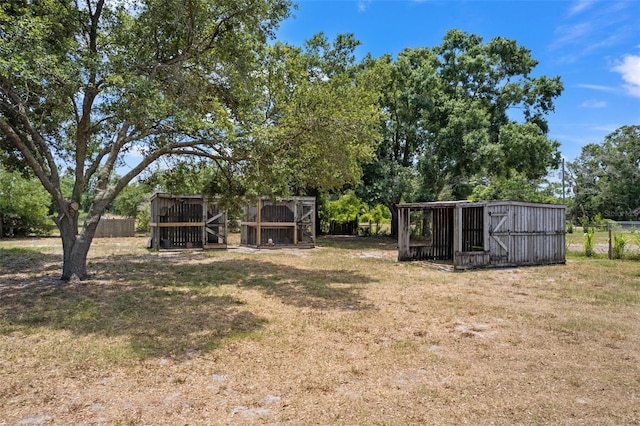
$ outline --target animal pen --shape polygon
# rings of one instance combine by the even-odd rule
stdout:
[[[397,205],[398,211],[398,259],[402,261],[407,260],[428,260],[451,264],[456,269],[566,263],[565,242],[565,205],[559,205],[504,201],[471,202],[465,201],[450,202],[405,203]]]
[[[315,246],[315,197],[295,197],[288,199],[271,199],[263,197],[258,199],[255,205],[246,206],[243,210],[241,224],[241,245],[261,247],[293,246],[310,248]]]
[[[151,243],[153,248],[157,249],[220,248],[227,248],[227,216],[225,211],[219,207],[216,199],[210,199],[197,195],[173,195],[162,193],[156,193],[151,198]]]

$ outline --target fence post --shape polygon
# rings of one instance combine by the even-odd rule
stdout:
[[[607,223],[608,233],[608,257],[611,261],[612,257],[612,230],[611,223]]]

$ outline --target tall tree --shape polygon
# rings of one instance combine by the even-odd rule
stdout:
[[[571,213],[575,218],[585,216],[592,218],[598,214],[605,218],[620,220],[636,219],[632,211],[640,206],[640,124],[621,127],[607,136],[601,144],[588,144],[583,147],[580,155],[575,161],[568,164],[573,186],[574,201]]]
[[[451,29],[445,36],[441,45],[433,48],[406,49],[399,54],[395,62],[388,56],[375,61],[368,57],[367,66],[384,60],[388,70],[383,103],[390,116],[384,124],[384,140],[378,150],[376,162],[365,169],[364,184],[358,192],[368,201],[387,205],[395,216],[395,204],[401,201],[430,201],[444,198],[463,199],[471,194],[473,180],[483,175],[507,176],[514,170],[529,179],[538,179],[545,175],[549,167],[557,167],[559,159],[558,143],[547,138],[548,127],[545,116],[554,109],[553,100],[563,91],[560,78],[535,77],[531,74],[537,63],[527,49],[508,39],[497,37],[484,44],[481,37]]]
[[[265,55],[263,68],[255,80],[262,87],[261,95],[254,98],[253,122],[245,124],[253,128],[249,142],[251,150],[260,149],[262,162],[245,163],[233,172],[241,177],[242,191],[249,195],[293,193],[299,195],[311,192],[330,191],[358,183],[362,174],[362,165],[374,158],[375,150],[381,139],[379,123],[382,115],[379,104],[381,81],[375,69],[360,69],[355,62],[355,49],[359,43],[351,34],[341,34],[330,42],[323,33],[319,33],[307,41],[301,48],[278,42],[269,48]]]
[[[258,58],[278,23],[289,15],[289,0],[188,0],[181,2],[166,0],[147,0],[139,2],[93,0],[11,0],[0,4],[0,136],[8,156],[28,166],[53,198],[58,213],[56,223],[60,230],[64,251],[62,279],[67,280],[75,275],[84,280],[87,276],[86,259],[100,216],[123,188],[152,163],[162,157],[193,156],[232,163],[252,160],[252,153],[240,142],[244,136],[237,123],[253,94],[251,81],[258,69]],[[93,181],[89,212],[78,236],[78,212],[82,195]],[[71,197],[65,197],[61,190],[61,172],[68,167],[72,171],[74,182]],[[129,153],[128,161],[138,160],[114,185],[109,179]]]

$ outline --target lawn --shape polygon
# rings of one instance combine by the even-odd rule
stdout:
[[[224,424],[414,425],[431,424],[573,424],[628,425],[640,423],[640,263],[636,260],[611,260],[570,254],[566,265],[471,271],[456,273],[435,269],[420,262],[398,263],[395,242],[385,238],[320,238],[315,249],[258,250],[234,247],[224,251],[146,251],[144,238],[95,240],[90,253],[91,281],[60,284],[61,250],[59,239],[0,240],[0,425],[33,424],[187,424],[191,425]]]

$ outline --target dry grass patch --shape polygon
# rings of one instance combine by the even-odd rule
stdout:
[[[381,424],[635,424],[640,422],[640,320],[640,275],[637,262],[574,258],[566,265],[453,273],[436,270],[421,263],[397,263],[395,242],[383,239],[321,239],[316,250],[255,250],[240,248],[211,252],[147,252],[142,238],[122,240],[97,239],[90,253],[90,269],[96,273],[91,281],[61,285],[56,279],[60,269],[60,248],[57,239],[0,241],[0,424]]]

